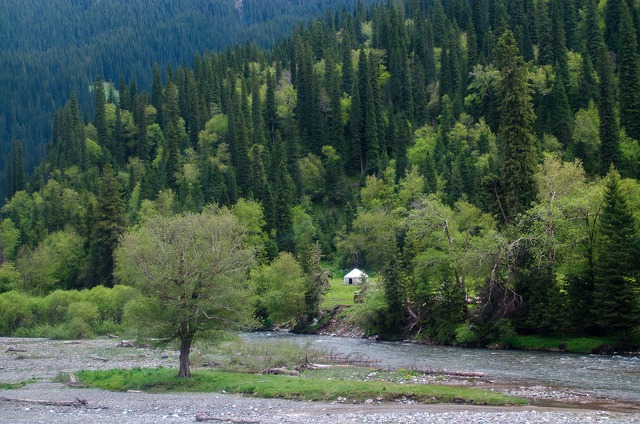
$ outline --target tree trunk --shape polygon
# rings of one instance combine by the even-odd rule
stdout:
[[[179,378],[189,378],[191,377],[189,357],[193,337],[191,334],[181,335],[180,346],[180,361]]]

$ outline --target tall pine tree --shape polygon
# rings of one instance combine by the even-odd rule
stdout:
[[[496,54],[497,65],[502,77],[499,86],[499,91],[501,98],[498,140],[502,160],[501,177],[501,197],[500,202],[503,218],[509,224],[518,214],[527,210],[535,199],[536,193],[536,186],[534,177],[537,162],[536,143],[531,127],[535,119],[532,102],[527,70],[523,58],[519,54],[516,41],[511,31],[507,31],[499,38]]]
[[[638,279],[640,275],[640,264],[637,260],[640,256],[640,242],[637,225],[631,208],[621,189],[619,174],[612,168],[608,176],[603,209],[598,226],[598,239],[596,247],[594,264],[595,284],[594,302],[592,310],[596,323],[604,332],[621,336],[628,336],[631,330],[637,327],[640,317],[638,290]]]

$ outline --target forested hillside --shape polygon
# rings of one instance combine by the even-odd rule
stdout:
[[[3,36],[0,48],[0,164],[4,164],[12,142],[17,139],[23,143],[28,170],[43,158],[47,143],[51,138],[51,117],[54,110],[64,105],[72,90],[77,94],[83,118],[92,114],[92,102],[88,88],[97,75],[116,84],[122,75],[129,82],[136,80],[139,87],[146,90],[150,88],[153,63],[177,65],[192,64],[194,55],[208,51],[219,51],[228,46],[250,41],[262,47],[271,47],[278,37],[288,33],[296,23],[324,14],[330,7],[339,10],[345,5],[349,11],[355,7],[355,1],[329,0],[183,0],[179,1],[159,0],[35,0],[27,2],[16,0],[5,0],[0,3],[0,32]],[[0,205],[6,196],[4,173],[0,171]]]
[[[358,266],[379,281],[365,286],[352,316],[372,333],[392,338],[407,334],[444,343],[487,344],[518,334],[613,336],[626,343],[636,337],[640,323],[640,231],[640,173],[639,6],[634,0],[413,0],[358,7],[354,13],[339,10],[300,27],[266,51],[250,43],[223,52],[197,55],[192,66],[153,68],[151,91],[140,90],[134,79],[111,86],[98,79],[92,86],[94,118],[85,124],[76,93],[55,113],[52,142],[45,159],[25,186],[19,154],[11,164],[12,199],[2,208],[0,288],[42,295],[54,290],[114,285],[113,254],[121,234],[160,217],[205,210],[212,204],[228,208],[243,222],[261,268],[251,273],[258,286],[258,313],[264,320],[294,318],[302,325],[316,315],[324,277],[319,260],[343,270]],[[266,293],[277,275],[284,275],[301,285],[280,287],[283,294],[301,293],[304,308],[283,312],[284,304],[273,308]]]

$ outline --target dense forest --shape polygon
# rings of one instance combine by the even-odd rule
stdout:
[[[179,2],[164,0],[34,0],[27,3],[19,0],[0,1],[0,33],[4,34],[0,48],[0,164],[4,164],[13,140],[19,140],[24,144],[25,164],[29,171],[44,158],[47,143],[51,138],[51,118],[54,110],[64,105],[73,90],[77,95],[83,118],[93,114],[92,96],[88,89],[97,75],[115,83],[122,76],[130,82],[135,80],[141,89],[150,89],[153,63],[174,65],[193,64],[193,57],[197,52],[219,51],[228,46],[250,41],[261,47],[270,48],[279,37],[289,32],[297,22],[316,17],[330,8],[338,10],[344,5],[349,11],[355,7],[355,1],[329,0],[240,0],[183,0]],[[0,205],[6,196],[4,173],[0,171]]]
[[[77,92],[54,115],[51,141],[45,159],[29,179],[25,178],[21,142],[13,143],[7,173],[9,198],[2,210],[0,288],[14,303],[21,292],[42,296],[58,289],[83,289],[120,283],[114,276],[114,252],[123,233],[165,216],[228,207],[244,224],[259,267],[250,275],[264,291],[273,275],[306,275],[302,308],[285,315],[285,305],[270,308],[268,295],[258,301],[258,314],[266,321],[294,316],[302,325],[316,315],[324,277],[320,264],[343,270],[357,266],[376,276],[363,290],[352,317],[370,332],[390,339],[407,335],[443,343],[486,344],[511,334],[613,336],[625,343],[638,337],[640,322],[640,182],[640,63],[639,58],[640,8],[635,0],[413,0],[365,6],[361,1],[353,12],[338,9],[301,26],[266,50],[252,43],[195,56],[192,66],[152,68],[150,91],[140,90],[135,78],[108,85],[101,77],[92,82],[93,120],[85,121]]]

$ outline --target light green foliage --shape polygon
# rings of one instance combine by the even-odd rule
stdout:
[[[407,287],[407,305],[413,318],[413,325],[419,325],[423,330],[423,337],[431,337],[442,342],[450,342],[456,337],[456,330],[465,318],[467,309],[466,300],[478,295],[491,272],[500,248],[501,238],[492,217],[467,202],[458,201],[453,208],[444,205],[436,196],[432,195],[423,199],[409,214],[406,225],[407,229],[405,255],[410,261],[411,278]]]
[[[310,242],[316,237],[316,229],[313,223],[313,219],[305,210],[302,206],[298,205],[292,209],[294,238],[298,243],[304,240]]]
[[[471,81],[468,87],[469,94],[465,98],[465,104],[467,107],[472,106],[478,107],[482,105],[483,99],[487,96],[489,96],[491,91],[495,90],[500,79],[500,72],[491,64],[484,66],[481,64],[476,64],[469,74]]]
[[[129,322],[144,336],[178,339],[180,343],[180,377],[190,377],[188,357],[192,342],[208,331],[229,329],[250,324],[252,312],[251,292],[246,281],[246,272],[254,263],[253,251],[245,245],[244,228],[229,211],[209,209],[200,214],[187,214],[171,217],[160,217],[147,221],[139,229],[124,236],[115,254],[117,279],[122,282],[139,288],[144,297],[128,309]]]
[[[598,154],[600,146],[599,123],[599,116],[597,107],[591,102],[588,109],[581,109],[576,113],[574,122],[573,141],[571,152],[572,157],[581,159],[586,172],[590,175],[595,175],[598,171]]]
[[[583,67],[583,58],[580,53],[569,50],[567,53],[569,76],[568,87],[569,91],[576,91],[578,88],[580,82],[581,74]]]
[[[20,231],[16,227],[12,220],[7,218],[0,222],[0,246],[2,258],[5,260],[14,260],[16,256],[16,252],[20,241]]]
[[[325,183],[324,178],[325,170],[321,158],[314,154],[311,153],[299,160],[300,176],[301,176],[304,193],[314,198],[320,198],[324,193],[324,189]]]
[[[160,191],[155,201],[146,199],[141,202],[139,216],[138,220],[142,223],[158,217],[168,217],[174,215],[173,209],[174,207],[175,195],[172,189],[166,189]]]
[[[12,262],[5,262],[0,265],[0,293],[2,293],[14,290],[18,291],[18,290],[22,289],[24,283],[20,274]]]
[[[436,130],[432,126],[426,125],[415,131],[415,144],[408,149],[408,156],[410,164],[414,166],[420,166],[421,163],[427,155],[433,155],[437,140],[438,135]]]
[[[423,176],[419,173],[417,168],[412,168],[403,179],[399,182],[398,201],[399,206],[408,208],[423,195],[425,187],[425,181]]]
[[[98,307],[91,303],[85,301],[81,301],[70,304],[67,310],[67,314],[66,319],[71,330],[74,334],[74,338],[86,338],[94,336],[92,329],[98,324],[99,317]]]
[[[268,240],[268,236],[264,230],[266,224],[262,207],[258,202],[239,199],[231,210],[234,216],[244,225],[247,245],[256,250],[256,257],[261,262],[266,260],[266,244]]]
[[[134,288],[122,286],[116,286],[111,289],[100,287],[85,291],[67,290],[56,290],[43,298],[28,295],[24,293],[10,292],[0,294],[0,334],[4,336],[45,337],[68,339],[91,337],[108,333],[120,333],[125,330],[122,325],[123,319],[123,310],[128,303],[135,299],[138,293]]]
[[[361,210],[353,223],[353,231],[336,242],[336,247],[341,258],[342,265],[348,268],[355,266],[373,269],[383,266],[396,248],[396,234],[402,222],[398,211],[388,212],[379,208],[368,211]]]
[[[640,178],[640,146],[639,142],[631,138],[623,131],[621,131],[620,138],[620,150],[621,156],[620,171],[625,177],[634,178]]]
[[[270,265],[266,265],[251,272],[251,281],[258,294],[261,305],[265,307],[271,320],[275,322],[288,322],[292,320],[301,321],[306,311],[305,298],[305,277],[301,267],[292,255],[286,252],[282,252]]]
[[[579,234],[584,223],[579,220],[581,215],[594,213],[593,206],[585,203],[584,196],[587,190],[585,173],[579,161],[569,162],[564,162],[555,155],[547,154],[536,175],[538,190],[538,203],[528,211],[522,222],[523,235],[532,239],[532,250],[535,254],[539,265],[555,267],[564,255],[572,255],[575,250],[576,244],[584,236]],[[585,208],[592,209],[585,212]]]
[[[277,116],[281,119],[291,118],[297,102],[297,94],[290,80],[291,76],[289,72],[283,72],[278,84],[275,94],[275,98],[277,111]]]
[[[87,159],[90,163],[95,164],[101,159],[102,155],[102,148],[94,139],[87,137],[85,141],[87,155]]]
[[[227,135],[228,131],[228,117],[223,114],[215,114],[205,125],[205,129],[199,133],[199,140],[200,148],[208,153],[217,144],[220,139]]]
[[[19,191],[12,197],[10,201],[3,206],[2,211],[3,215],[11,220],[15,226],[19,231],[21,243],[29,245],[37,243],[36,216],[36,200],[25,191]]]
[[[363,206],[367,209],[374,209],[378,207],[390,208],[394,202],[394,189],[393,182],[394,178],[378,178],[373,175],[369,175],[366,179],[365,187],[361,188],[361,201]],[[391,172],[394,168],[390,168]]]
[[[26,294],[13,291],[0,294],[0,335],[4,336],[8,336],[21,327],[25,327],[32,326],[35,321],[35,317],[32,311],[33,299]]]
[[[42,296],[57,288],[70,288],[81,275],[85,266],[86,256],[84,248],[84,241],[74,230],[66,230],[53,233],[48,236],[32,251],[26,251],[18,257],[17,266],[23,276],[26,290]]]

